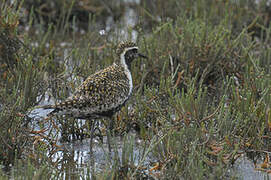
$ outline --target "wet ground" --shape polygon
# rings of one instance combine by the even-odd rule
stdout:
[[[108,152],[106,136],[103,137],[103,143],[99,138],[94,139],[93,156],[90,155],[90,138],[85,138],[82,140],[73,140],[70,142],[63,142],[59,141],[57,142],[60,147],[58,152],[55,153],[52,157],[52,162],[64,162],[59,164],[59,168],[64,169],[69,169],[65,173],[76,173],[88,170],[90,166],[93,166],[92,162],[94,161],[94,168],[98,171],[108,167],[108,162],[111,162],[111,157]],[[236,177],[239,179],[253,180],[256,179],[271,179],[271,176],[267,173],[255,170],[255,164],[244,155],[235,162],[232,168],[229,172],[229,176]],[[129,26],[135,26],[137,20],[136,17],[137,17],[136,13],[133,8],[128,8],[125,12],[125,14],[121,20],[122,28],[115,27],[112,17],[108,17],[106,21],[106,28],[98,30],[101,36],[102,36],[113,29],[114,32],[120,35],[123,39],[127,39],[128,36]],[[149,165],[156,161],[151,155],[152,154],[147,153],[142,142],[135,133],[129,132],[126,137],[126,141],[134,142],[133,143],[132,151],[135,164],[147,167],[150,169]],[[32,125],[36,131],[40,130],[45,127],[39,127],[39,121],[43,121],[46,116],[51,110],[45,110],[37,109],[32,111],[30,115],[34,120]],[[117,153],[120,160],[122,159],[122,155],[123,143],[124,139],[119,137],[114,137],[113,143],[115,148],[113,155]],[[45,98],[44,102],[41,103],[41,105],[48,104],[53,104],[56,102],[53,100],[47,101],[49,98]],[[135,40],[139,32],[132,30],[132,35],[131,39]],[[58,139],[61,139],[61,134],[57,131],[55,131],[55,136],[58,136]],[[147,157],[144,162],[140,159],[143,153]],[[145,169],[146,173],[149,173],[148,169]],[[67,44],[63,41],[63,45]],[[139,1],[135,1],[135,2],[139,3]],[[79,121],[85,121],[84,119]],[[261,161],[256,163],[262,163]],[[64,59],[67,60],[66,56]],[[50,126],[49,124],[46,125]]]
[[[94,139],[93,156],[90,155],[90,139],[77,140],[67,143],[58,143],[62,147],[62,151],[57,152],[53,157],[53,161],[66,160],[61,166],[70,166],[70,170],[66,173],[73,173],[69,171],[74,171],[74,173],[78,173],[75,171],[87,171],[86,167],[90,167],[93,160],[94,160],[94,168],[99,171],[99,169],[108,168],[108,164],[111,160],[111,157],[108,152],[108,145],[104,142],[107,142],[106,137],[103,137],[103,143],[98,139]],[[254,180],[271,179],[271,176],[267,173],[255,170],[255,164],[244,155],[241,156],[235,163],[232,168],[229,172],[229,177],[237,177],[237,179]],[[106,21],[106,27],[100,30],[99,32],[101,36],[105,35],[108,32],[113,30],[117,34],[121,34],[117,37],[122,37],[124,40],[128,38],[129,34],[128,35],[129,27],[135,26],[137,19],[137,14],[133,8],[127,8],[121,22],[121,28],[116,28],[113,21],[112,17],[108,17]],[[143,156],[139,154],[145,153],[145,150],[142,149],[143,146],[140,139],[138,139],[135,133],[130,133],[126,136],[130,141],[134,141],[133,151],[134,159],[135,164],[148,165],[155,161],[150,154],[147,154],[147,161],[141,162],[142,161],[138,158]],[[117,152],[120,160],[122,156],[123,143],[123,139],[119,137],[115,137],[113,141],[115,149],[113,155]],[[31,116],[36,117],[37,121],[42,120],[51,110],[42,110],[38,109],[31,112]],[[132,30],[132,40],[136,40],[139,32]],[[49,103],[45,98],[45,104],[52,104],[55,102],[51,99]],[[37,125],[36,130],[40,130]],[[131,1],[134,2],[139,3],[139,1]],[[63,45],[68,43],[63,42]],[[148,173],[147,169],[145,173]],[[70,69],[69,67],[66,69]]]
[[[123,146],[125,139],[120,137],[113,138],[114,150],[110,156],[107,143],[106,136],[104,136],[102,142],[100,138],[94,139],[93,156],[90,155],[90,139],[88,138],[81,140],[77,140],[66,143],[57,142],[61,148],[52,158],[52,162],[57,162],[62,161],[64,162],[59,164],[61,169],[69,169],[68,173],[76,173],[84,171],[85,172],[92,166],[94,161],[94,169],[99,172],[104,170],[104,168],[107,168],[116,152],[121,162]],[[235,163],[229,171],[229,177],[234,177],[238,179],[249,180],[255,180],[270,179],[271,175],[268,174],[255,169],[256,168],[253,162],[244,155],[242,155]],[[146,167],[151,168],[149,165],[157,161],[151,155],[150,153],[146,153],[141,140],[137,137],[136,133],[127,133],[126,141],[133,142],[132,151],[135,165],[138,165]],[[36,122],[43,120],[50,111],[51,110],[47,110],[37,109],[33,110],[30,116],[37,120]],[[148,171],[148,169],[144,169],[145,173],[153,177],[153,172]],[[141,161],[140,157],[144,156],[144,152],[147,158],[144,160],[146,161]],[[40,129],[37,122],[35,131]],[[263,161],[257,161],[257,165],[263,163]],[[61,139],[61,135],[58,133],[59,139]],[[84,119],[79,121],[85,121]]]
[[[231,171],[230,172],[231,175],[234,176],[238,177],[238,179],[247,180],[256,180],[271,179],[271,175],[264,172],[263,172],[256,170],[255,169],[254,163],[245,156],[242,156],[236,161]]]

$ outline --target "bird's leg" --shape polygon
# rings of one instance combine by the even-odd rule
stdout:
[[[108,147],[110,155],[111,157],[111,150],[112,152],[111,147],[111,140],[113,125],[114,125],[113,116],[110,116],[109,119],[109,125],[107,129],[107,139]]]
[[[95,129],[96,120],[95,119],[91,119],[93,120],[90,120],[91,125],[89,126],[91,126],[90,143],[90,153],[91,161],[90,163],[92,164],[90,164],[92,168],[90,169],[92,170],[91,174],[94,175],[95,171],[95,161],[93,151],[93,141]]]
[[[93,157],[92,158],[93,155],[93,148],[92,150],[93,146],[93,141],[95,129],[95,124],[96,120],[91,120],[91,127],[90,142],[90,154],[92,159]]]

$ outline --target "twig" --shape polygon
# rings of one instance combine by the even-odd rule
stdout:
[[[3,143],[10,149],[12,149],[12,147],[6,142],[2,136],[0,136]]]
[[[218,111],[220,108],[220,106],[218,106],[218,107],[213,113],[206,117],[200,120],[199,123],[206,121],[213,117]]]
[[[142,76],[141,81],[138,89],[137,92],[138,93],[142,91],[144,84],[144,82],[147,76],[153,69],[152,69],[148,71],[143,75],[143,78]]]

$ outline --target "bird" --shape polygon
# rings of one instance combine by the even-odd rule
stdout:
[[[57,103],[52,105],[45,105],[40,108],[47,109],[53,109],[53,111],[49,113],[49,116],[60,115],[67,115],[79,119],[90,119],[109,118],[109,126],[107,129],[107,139],[110,153],[111,151],[110,139],[113,120],[113,116],[124,106],[132,94],[133,88],[133,82],[131,72],[131,65],[134,59],[139,57],[147,59],[146,56],[138,52],[138,47],[135,42],[129,41],[124,41],[119,44],[116,50],[117,57],[118,57],[117,61],[110,66],[95,73],[89,76],[75,91],[72,95],[62,102]],[[90,146],[92,152],[92,142],[94,131],[95,121],[91,126],[91,142]]]

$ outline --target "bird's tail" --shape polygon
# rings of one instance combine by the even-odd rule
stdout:
[[[34,109],[56,109],[56,105],[40,105],[42,106],[39,105],[34,107],[36,108]]]
[[[47,113],[46,114],[47,117],[49,117],[53,116],[56,112],[56,105],[38,105],[36,106],[35,106],[31,108],[28,110],[29,114],[34,114],[31,116],[36,116],[34,115],[39,114],[40,111],[38,109],[50,110],[50,109],[52,110]]]

